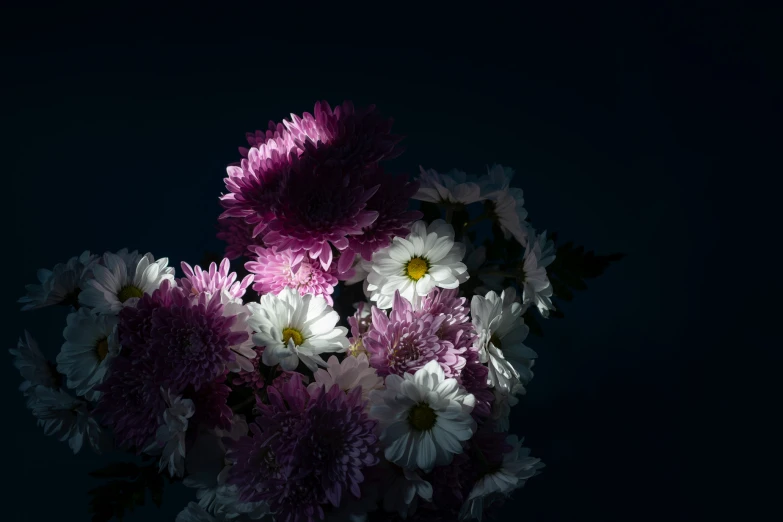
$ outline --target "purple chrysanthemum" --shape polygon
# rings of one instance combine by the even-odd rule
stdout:
[[[409,182],[407,176],[394,176],[386,172],[378,165],[362,177],[367,187],[379,186],[378,191],[367,201],[366,210],[378,212],[378,218],[370,225],[362,229],[361,234],[348,236],[349,247],[343,254],[342,262],[339,271],[343,272],[350,268],[349,262],[353,261],[355,254],[361,255],[366,261],[370,261],[374,252],[389,245],[394,236],[406,237],[410,231],[410,226],[413,222],[422,218],[423,214],[418,211],[408,211],[409,199],[418,191],[418,182]]]
[[[330,268],[333,258],[332,244],[340,252],[348,247],[348,236],[361,234],[363,229],[370,226],[378,217],[378,212],[365,209],[368,200],[376,193],[378,186],[366,187],[360,171],[346,171],[334,164],[321,164],[306,154],[298,158],[292,158],[291,170],[279,196],[274,219],[268,223],[263,236],[264,243],[279,250],[306,251],[311,258],[319,260],[324,269]]]
[[[243,219],[249,225],[253,226],[251,237],[256,237],[266,229],[267,223],[275,217],[278,200],[291,172],[293,153],[288,156],[282,155],[275,149],[268,157],[256,148],[251,148],[248,153],[248,157],[242,160],[239,166],[235,165],[227,167],[228,177],[223,180],[229,192],[221,197],[221,203],[225,210],[219,218],[223,219],[233,217]]]
[[[226,374],[214,380],[207,383],[196,390],[186,390],[184,395],[193,401],[195,408],[194,414],[190,421],[195,426],[199,426],[211,429],[215,428],[230,431],[232,423],[233,412],[227,403],[231,389],[225,384]]]
[[[236,316],[225,317],[219,294],[209,298],[204,292],[194,299],[180,288],[170,286],[167,280],[152,294],[144,294],[136,307],[126,307],[120,313],[119,333],[123,349],[137,358],[149,359],[154,369],[156,381],[177,394],[190,385],[196,390],[223,374],[228,364],[237,358],[231,348],[247,340],[248,332],[232,330]]]
[[[218,229],[217,238],[226,243],[225,255],[229,260],[233,260],[243,256],[249,256],[250,252],[249,248],[260,243],[260,239],[253,239],[253,232],[255,225],[247,223],[244,218],[236,217],[225,217],[218,220]]]
[[[155,377],[153,368],[149,361],[144,359],[136,360],[123,356],[113,360],[111,371],[104,382],[96,387],[102,393],[95,410],[96,415],[100,416],[103,423],[112,430],[118,444],[123,447],[134,448],[139,454],[154,438],[157,430],[162,421],[162,416],[167,406]]]
[[[273,248],[252,247],[252,251],[256,260],[245,263],[245,268],[255,276],[253,290],[263,294],[268,293],[277,294],[285,288],[290,287],[296,289],[302,297],[307,294],[322,295],[330,305],[334,304],[331,296],[338,281],[334,264],[328,270],[324,270],[318,261],[310,259],[305,252],[295,253],[289,250],[279,251]]]
[[[181,267],[186,276],[177,281],[180,286],[188,295],[195,296],[205,293],[211,296],[224,292],[231,299],[240,301],[255,277],[251,274],[245,276],[241,281],[237,281],[237,274],[230,271],[230,264],[229,259],[225,258],[221,261],[219,268],[214,262],[210,264],[208,271],[203,270],[200,266],[192,267],[186,262],[181,262]]]
[[[268,388],[269,404],[258,406],[262,413],[250,427],[251,434],[230,445],[227,457],[234,463],[229,472],[228,481],[239,486],[240,498],[244,501],[265,501],[280,520],[291,522],[323,520],[325,504],[339,506],[343,495],[350,491],[356,497],[360,496],[359,484],[364,480],[363,469],[378,463],[376,421],[369,418],[365,412],[359,387],[346,395],[336,384],[326,391],[324,387],[315,388],[311,397],[299,378],[293,378],[278,389],[275,385]]]
[[[438,334],[441,339],[451,342],[455,347],[462,349],[461,353],[465,360],[465,365],[457,378],[459,383],[465,387],[467,391],[475,396],[476,402],[472,414],[476,419],[487,418],[491,413],[491,405],[494,400],[494,396],[487,383],[488,367],[480,363],[478,347],[475,342],[477,335],[469,316],[470,309],[467,305],[467,299],[459,297],[457,289],[445,289],[437,288],[423,298],[420,314],[430,314],[445,317]]]
[[[439,332],[446,322],[448,316],[442,314],[438,316],[421,312],[415,312],[410,302],[400,296],[397,290],[394,298],[393,309],[387,318],[386,313],[375,306],[372,310],[372,326],[363,338],[363,344],[369,355],[371,365],[377,370],[378,375],[383,376],[394,374],[414,373],[432,360],[436,360],[448,378],[458,378],[465,363],[464,353],[467,349],[462,346],[456,346],[450,341],[439,336]]]

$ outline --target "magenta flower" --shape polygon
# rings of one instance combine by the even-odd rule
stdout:
[[[305,252],[294,253],[290,250],[277,251],[273,248],[252,247],[252,251],[256,260],[245,263],[245,268],[255,276],[253,289],[262,294],[268,293],[277,294],[285,288],[290,287],[296,290],[303,296],[307,294],[322,295],[330,305],[334,304],[331,296],[338,281],[335,267],[331,266],[328,270],[324,270],[319,262],[309,259]]]
[[[237,358],[231,348],[247,340],[248,332],[232,330],[236,316],[225,317],[219,294],[209,298],[204,292],[194,299],[180,288],[170,286],[169,281],[164,281],[160,288],[151,295],[145,293],[136,307],[126,307],[119,314],[119,333],[123,350],[137,358],[147,358],[152,364],[156,381],[177,395],[190,385],[196,390],[213,381],[225,371],[229,363]]]
[[[347,236],[361,234],[363,229],[370,226],[378,217],[378,212],[365,209],[368,200],[376,193],[378,186],[366,188],[360,171],[347,171],[335,164],[321,164],[306,154],[293,160],[288,178],[279,195],[274,219],[269,222],[263,236],[264,244],[279,250],[306,251],[312,259],[319,259],[324,270],[330,267],[333,257],[332,245],[339,251],[345,250],[349,244]]]
[[[234,386],[245,386],[250,388],[253,390],[261,390],[265,385],[265,380],[260,370],[261,359],[264,347],[254,347],[254,351],[256,352],[256,357],[250,360],[252,366],[252,370],[240,370],[233,378],[231,382]]]
[[[226,246],[225,254],[228,259],[233,260],[243,256],[249,256],[250,252],[249,248],[254,245],[259,244],[262,240],[253,238],[253,231],[255,226],[246,222],[244,218],[236,217],[225,217],[218,220],[218,229],[217,238],[225,242]]]
[[[391,374],[401,375],[414,372],[433,360],[437,361],[448,378],[458,378],[465,363],[464,353],[467,348],[454,345],[450,340],[440,338],[439,333],[446,324],[447,315],[436,316],[423,312],[414,312],[411,303],[401,297],[398,290],[394,298],[393,308],[388,318],[384,312],[376,307],[372,308],[372,326],[363,338],[364,346],[368,353],[371,365],[377,370],[378,375],[385,376]]]
[[[376,193],[367,201],[366,210],[378,212],[378,218],[367,227],[363,228],[360,234],[348,236],[349,248],[342,254],[339,272],[346,272],[357,253],[367,261],[370,261],[374,252],[389,245],[394,236],[405,237],[410,233],[410,225],[423,217],[421,212],[408,210],[409,201],[418,189],[418,182],[409,182],[407,176],[394,176],[383,171],[382,167],[378,166],[366,174],[363,179],[367,187],[380,186]]]
[[[356,497],[360,496],[359,486],[365,478],[362,470],[379,462],[375,421],[367,417],[359,387],[346,395],[336,384],[327,392],[323,386],[315,388],[311,397],[299,378],[293,378],[279,388],[270,385],[268,392],[270,404],[258,406],[262,413],[250,427],[251,434],[229,445],[227,458],[235,463],[229,470],[228,482],[238,486],[241,500],[249,502],[265,501],[280,520],[291,522],[323,520],[325,505],[339,506],[344,494],[350,493]]]
[[[196,390],[189,389],[185,391],[184,396],[193,401],[195,408],[194,414],[190,421],[193,426],[202,426],[209,429],[215,428],[230,431],[232,424],[233,412],[227,403],[231,389],[225,384],[226,374],[214,380],[207,383]]]
[[[241,282],[236,282],[237,274],[230,271],[229,259],[225,258],[221,261],[219,268],[214,262],[210,264],[208,272],[196,265],[195,270],[186,262],[182,262],[181,266],[186,277],[179,279],[178,284],[188,294],[195,296],[205,293],[209,296],[217,295],[224,291],[226,296],[233,300],[241,300],[254,278],[252,274],[245,276]]]
[[[118,445],[127,448],[135,448],[138,454],[153,441],[157,430],[162,421],[162,416],[167,406],[154,375],[154,370],[150,361],[145,359],[134,360],[121,355],[112,362],[111,370],[104,382],[95,388],[102,392],[94,413],[101,418],[103,424],[112,430]]]

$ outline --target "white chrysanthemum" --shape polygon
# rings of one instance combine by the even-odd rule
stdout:
[[[28,395],[36,386],[40,385],[50,388],[59,388],[59,377],[55,369],[53,364],[49,362],[40,350],[36,341],[26,330],[24,333],[24,339],[20,337],[16,348],[8,350],[14,357],[14,365],[20,372],[24,380],[18,389]]]
[[[492,404],[491,417],[494,422],[494,431],[499,432],[507,432],[509,429],[509,423],[511,408],[518,404],[519,400],[515,395],[517,389],[512,389],[511,393],[505,393],[500,388],[496,387],[492,390],[495,398]]]
[[[334,356],[330,356],[326,363],[326,369],[319,369],[314,372],[314,382],[308,385],[308,391],[312,392],[316,388],[323,386],[328,390],[336,383],[343,391],[348,392],[354,388],[361,387],[363,400],[367,400],[370,392],[383,387],[383,379],[378,376],[374,368],[370,367],[366,354],[362,353],[357,356],[347,355],[341,362]]]
[[[431,484],[420,476],[416,471],[394,466],[396,469],[389,471],[392,475],[392,482],[384,489],[383,506],[384,510],[391,513],[397,513],[404,519],[416,512],[418,504],[419,498],[431,503],[433,490]]]
[[[72,258],[65,263],[59,263],[51,270],[41,269],[36,273],[40,284],[26,285],[27,295],[17,301],[24,304],[22,311],[31,310],[58,304],[76,304],[78,294],[89,272],[87,269],[97,257],[88,251],[84,251],[80,256]]]
[[[461,171],[453,170],[446,174],[441,174],[431,169],[426,170],[421,166],[419,179],[420,187],[413,199],[440,204],[454,205],[459,204],[466,205],[484,200],[475,176],[470,176]]]
[[[522,487],[528,479],[536,475],[539,469],[544,467],[539,458],[529,457],[530,449],[522,447],[522,440],[518,440],[515,435],[511,435],[506,438],[506,442],[514,449],[504,455],[500,468],[479,478],[470,493],[460,512],[460,520],[476,520],[481,521],[484,508],[496,499],[509,496],[513,491]]]
[[[478,178],[477,183],[481,190],[482,197],[486,199],[490,199],[507,190],[515,174],[514,170],[510,168],[495,164],[495,165],[486,168],[488,173]]]
[[[551,300],[553,289],[547,275],[546,268],[555,258],[554,244],[551,240],[547,241],[546,232],[543,233],[530,241],[526,248],[523,260],[521,264],[520,279],[522,286],[522,300],[525,305],[531,304],[536,306],[543,317],[548,317],[549,311],[555,309]]]
[[[247,321],[254,331],[253,340],[256,345],[265,347],[262,357],[263,363],[268,366],[280,365],[284,370],[292,371],[296,369],[300,360],[312,371],[326,364],[318,354],[344,352],[349,348],[346,328],[336,326],[340,316],[327,303],[323,296],[309,294],[302,296],[296,291],[287,287],[277,295],[269,294],[262,296],[259,303],[248,303],[251,314]]]
[[[237,317],[230,329],[236,332],[248,332],[248,338],[240,344],[229,347],[238,355],[234,361],[227,361],[227,369],[232,372],[247,371],[253,371],[253,364],[249,359],[254,359],[257,355],[252,337],[253,331],[249,321],[251,314],[251,310],[246,305],[231,298],[226,292],[221,294],[221,300],[223,304],[223,315],[226,317]]]
[[[193,401],[177,395],[172,395],[170,391],[161,387],[161,392],[167,407],[163,414],[163,424],[158,428],[153,446],[149,449],[151,454],[162,452],[159,463],[159,472],[167,471],[169,475],[183,477],[185,468],[185,435],[188,428],[189,420],[195,412],[195,407]]]
[[[471,302],[471,318],[478,334],[477,345],[481,362],[487,364],[489,368],[488,380],[491,385],[499,388],[505,393],[521,392],[523,388],[516,385],[520,382],[524,387],[532,378],[532,361],[537,355],[535,351],[523,344],[528,334],[529,330],[521,316],[524,310],[522,304],[516,301],[516,291],[512,288],[508,288],[500,295],[493,291],[488,292],[485,297],[474,295]]]
[[[65,341],[56,359],[58,371],[66,376],[66,385],[80,395],[91,401],[98,400],[102,393],[94,389],[96,385],[103,382],[111,362],[120,352],[117,330],[118,318],[115,316],[97,315],[84,307],[67,316],[67,325],[63,332]]]
[[[74,453],[78,453],[82,448],[85,437],[93,449],[99,453],[105,448],[105,441],[99,425],[95,419],[89,414],[86,402],[60,390],[38,385],[31,391],[28,406],[38,421],[39,425],[43,427],[45,435],[54,435],[61,441],[67,441]]]
[[[94,278],[87,281],[86,287],[79,295],[79,303],[92,308],[98,313],[111,314],[116,314],[125,306],[134,306],[144,294],[150,294],[160,287],[163,280],[174,281],[174,267],[167,267],[168,259],[162,258],[156,261],[152,255],[148,253],[141,257],[135,265],[126,265],[126,259],[132,262],[135,257],[131,254],[121,255],[108,252],[103,255],[101,262],[93,263],[91,271]]]
[[[399,290],[401,295],[416,306],[420,298],[426,295],[436,287],[451,289],[456,288],[468,279],[467,267],[462,261],[465,254],[465,245],[454,241],[454,228],[441,219],[433,221],[428,228],[423,221],[416,222],[412,225],[410,234],[405,238],[395,237],[391,245],[376,252],[373,256],[370,273],[367,277],[370,300],[375,301],[380,309],[389,309],[392,305],[395,291]]]
[[[527,217],[527,212],[524,206],[523,192],[520,188],[511,187],[504,191],[499,193],[491,199],[493,206],[492,214],[503,232],[506,239],[509,239],[512,235],[521,245],[526,245],[528,240],[527,233],[527,228],[523,220]]]
[[[472,438],[476,425],[471,416],[476,397],[469,393],[452,378],[447,379],[438,362],[432,360],[413,375],[407,373],[402,377],[393,374],[386,377],[385,382],[386,390],[374,390],[370,395],[371,401],[370,416],[379,420],[380,438],[385,447],[385,456],[387,460],[406,468],[418,468],[427,473],[437,466],[449,464],[455,455],[464,451],[461,442]]]

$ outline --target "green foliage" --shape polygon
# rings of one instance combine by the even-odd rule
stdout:
[[[145,505],[148,489],[154,505],[161,506],[163,498],[164,478],[158,472],[156,462],[148,466],[141,467],[133,463],[115,463],[90,473],[95,478],[111,479],[104,484],[87,492],[91,495],[90,510],[92,514],[92,522],[108,522],[113,518],[122,521],[126,513],[134,511],[135,507]]]

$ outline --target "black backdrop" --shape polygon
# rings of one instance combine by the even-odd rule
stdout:
[[[520,492],[503,516],[532,521],[699,520],[728,514],[741,500],[745,516],[761,507],[743,499],[746,484],[762,475],[754,466],[767,462],[751,456],[774,421],[774,408],[746,446],[736,439],[775,382],[763,380],[763,301],[779,287],[770,253],[777,238],[761,234],[760,225],[774,223],[774,180],[781,168],[769,153],[779,146],[781,76],[772,35],[780,20],[778,13],[722,8],[687,11],[657,4],[630,12],[594,8],[530,14],[495,13],[490,21],[432,36],[428,31],[378,30],[390,44],[377,45],[379,38],[352,37],[356,44],[338,44],[348,22],[330,14],[329,36],[310,42],[307,28],[240,10],[225,22],[231,36],[216,38],[206,15],[180,34],[172,21],[131,9],[107,23],[92,14],[5,11],[2,95],[6,229],[2,343],[9,348],[27,327],[53,357],[59,346],[65,316],[60,309],[21,314],[15,302],[39,267],[48,267],[86,249],[98,252],[126,247],[196,264],[205,250],[222,248],[213,235],[225,165],[235,160],[246,131],[265,127],[268,121],[311,110],[314,101],[373,103],[396,120],[395,131],[406,135],[407,152],[392,164],[394,170],[414,173],[419,166],[479,172],[494,161],[515,168],[534,224],[602,253],[623,252],[628,256],[565,307],[566,319],[545,322],[546,337],[530,341],[540,356],[529,394],[515,410],[512,427],[548,466]],[[87,452],[74,457],[65,444],[43,435],[16,392],[19,379],[8,358],[2,367],[5,422],[6,520],[88,520],[86,491],[97,483],[85,475],[105,461]],[[128,520],[172,520],[191,492],[174,487],[159,513],[153,506],[136,511]],[[750,375],[755,399],[739,401],[737,380]],[[760,483],[754,492],[762,496],[771,489]]]

